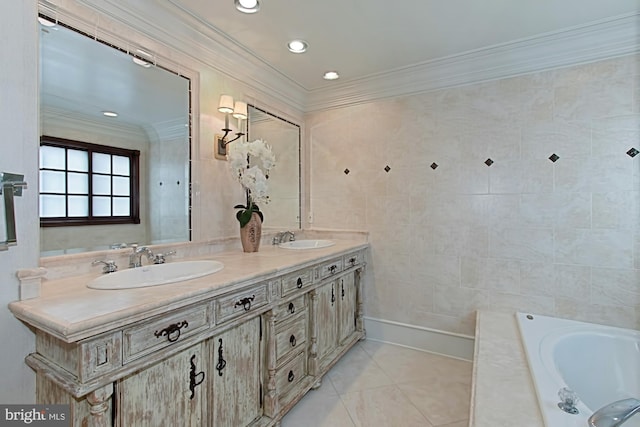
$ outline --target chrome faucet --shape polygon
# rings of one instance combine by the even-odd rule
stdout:
[[[146,256],[148,260],[153,260],[154,256],[150,248],[145,246],[139,247],[136,244],[132,245],[133,252],[129,256],[129,268],[137,268],[142,266],[142,255]]]
[[[295,241],[295,235],[293,232],[289,231],[286,231],[278,233],[273,237],[272,244],[276,245],[280,243],[291,241]]]
[[[629,398],[614,402],[599,409],[592,414],[588,420],[588,425],[592,427],[619,427],[634,415],[640,412],[640,400],[633,398]]]

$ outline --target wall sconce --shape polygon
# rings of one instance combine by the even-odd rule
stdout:
[[[225,134],[215,136],[215,141],[216,145],[215,152],[215,157],[222,160],[226,160],[227,149],[227,145],[246,134],[240,131],[236,133],[236,137],[228,141],[227,138],[228,134],[232,131],[229,126],[229,114],[238,119],[239,130],[242,130],[242,121],[247,119],[247,105],[245,102],[237,101],[234,103],[233,97],[229,95],[221,95],[219,103],[218,111],[225,113],[225,126],[222,130]]]

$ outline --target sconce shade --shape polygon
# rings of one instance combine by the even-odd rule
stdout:
[[[245,102],[237,101],[236,100],[235,105],[233,112],[233,117],[243,120],[247,119],[247,105]]]
[[[224,113],[233,113],[234,109],[234,104],[233,97],[229,95],[221,95],[219,103],[218,111]]]

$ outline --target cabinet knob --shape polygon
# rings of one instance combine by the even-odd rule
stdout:
[[[295,307],[293,303],[294,302],[290,302],[288,306],[288,312],[289,310],[290,314],[294,314],[295,312]]]
[[[337,266],[336,265],[332,265],[329,267],[328,268],[331,274],[334,274],[337,269]]]
[[[288,382],[293,382],[295,378],[295,376],[292,370],[290,370],[288,376]]]
[[[297,343],[295,335],[292,334],[290,337],[290,340],[289,340],[292,347],[295,347]]]
[[[303,282],[301,278],[300,277],[297,279],[297,283],[296,285],[298,289],[302,288],[303,284]]]

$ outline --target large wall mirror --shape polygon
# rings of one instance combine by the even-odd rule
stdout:
[[[89,37],[59,23],[52,27],[41,25],[40,54],[40,134],[47,137],[139,151],[139,182],[138,186],[139,222],[124,224],[69,225],[46,226],[41,222],[41,255],[45,256],[105,249],[125,243],[153,244],[190,241],[190,201],[189,197],[191,137],[190,118],[190,80],[158,63],[144,51],[130,52]],[[40,169],[40,188],[50,189],[49,199],[40,201],[40,216],[58,216],[68,208],[70,219],[87,214],[86,207],[73,208],[74,199],[87,200],[96,197],[95,175],[73,169],[68,155],[44,165],[41,147]],[[114,183],[112,189],[107,182],[106,193],[119,191]],[[73,184],[73,177],[81,179],[80,186]],[[116,113],[118,117],[108,116],[108,112]],[[62,171],[67,161],[69,170]]]
[[[300,129],[298,125],[258,107],[250,105],[248,109],[248,123],[247,136],[248,140],[263,139],[271,146],[276,156],[276,165],[269,178],[271,203],[260,207],[266,218],[265,222],[266,228],[277,228],[283,230],[293,230],[301,228],[300,197],[300,144],[301,138]]]

